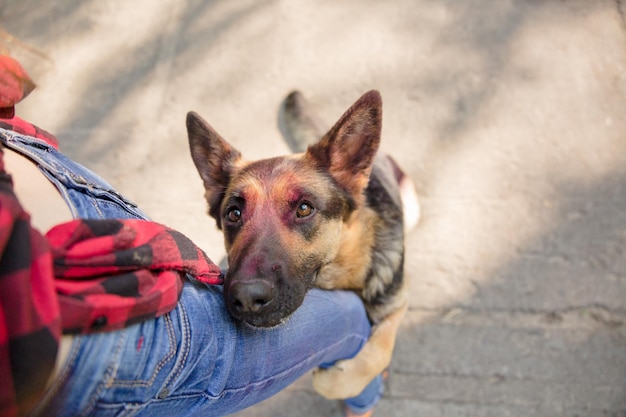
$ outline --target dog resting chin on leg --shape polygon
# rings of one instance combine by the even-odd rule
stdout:
[[[279,116],[280,128],[295,154],[254,161],[248,161],[195,112],[187,114],[187,128],[192,158],[203,181],[210,214],[223,232],[229,267],[224,284],[224,299],[229,312],[234,318],[255,327],[272,327],[284,322],[301,304],[307,291],[312,287],[354,290],[362,298],[373,326],[371,337],[355,358],[338,362],[331,368],[317,370],[314,375],[314,388],[326,398],[343,399],[358,395],[372,379],[388,367],[400,322],[407,309],[407,286],[403,274],[405,229],[415,225],[419,217],[419,207],[413,185],[410,180],[390,157],[378,153],[382,119],[382,102],[378,91],[369,91],[351,106],[327,133],[322,134],[319,123],[300,93],[294,91],[283,102]]]

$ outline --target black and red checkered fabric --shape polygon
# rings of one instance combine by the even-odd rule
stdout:
[[[0,55],[0,128],[11,130],[30,136],[41,138],[56,148],[58,148],[58,143],[55,137],[49,133],[15,116],[15,105],[31,93],[36,86],[19,62],[7,55]]]
[[[0,159],[0,416],[15,416],[25,414],[43,390],[54,365],[61,332],[61,320],[53,282],[51,255],[45,238],[30,226],[30,217],[22,208],[14,194],[11,177],[5,173],[3,158]]]
[[[137,322],[160,316],[174,308],[180,296],[184,279],[191,278],[207,284],[220,284],[222,280],[220,269],[185,236],[160,224],[139,220],[76,220],[53,227],[44,237],[30,225],[30,218],[15,196],[11,177],[5,172],[2,149],[0,145],[0,416],[7,417],[26,415],[43,392],[54,365],[61,333],[85,333],[118,329]],[[3,119],[0,115],[0,127],[7,127],[37,137],[56,147],[56,138],[18,118]]]
[[[56,226],[46,234],[52,250],[56,291],[59,301],[64,333],[86,333],[95,331],[119,329],[139,321],[160,316],[174,308],[182,290],[181,273],[189,273],[194,279],[210,285],[221,283],[221,273],[219,267],[212,263],[205,254],[181,233],[159,224],[147,221],[130,219],[122,220],[110,219],[106,220],[77,220]]]
[[[136,322],[160,316],[174,308],[180,295],[185,277],[191,277],[206,284],[219,284],[222,280],[219,268],[198,248],[182,234],[159,224],[137,220],[77,220],[56,226],[43,236],[31,226],[29,214],[23,209],[14,193],[12,179],[5,171],[2,148],[0,144],[0,416],[7,417],[27,415],[42,393],[54,367],[61,333],[83,333],[118,329]],[[19,63],[10,57],[0,55],[0,127],[40,139],[58,149],[58,142],[54,136],[15,116],[14,105],[31,91],[34,85]]]
[[[17,132],[23,135],[39,138],[43,140],[58,150],[58,142],[55,136],[44,130],[14,115],[13,107],[9,109],[0,109],[0,128]],[[3,115],[3,111],[9,112]]]
[[[157,317],[170,311],[176,306],[186,277],[210,285],[223,283],[220,269],[197,247],[181,233],[156,223],[133,219],[77,220],[55,226],[44,237],[31,227],[29,215],[23,210],[13,192],[11,177],[5,172],[0,148],[0,376],[0,416],[21,416],[42,392],[53,368],[61,333],[85,333],[119,329],[134,323]]]
[[[0,416],[16,416],[26,414],[43,390],[54,365],[61,332],[60,313],[53,286],[51,257],[47,243],[41,234],[31,228],[29,215],[23,210],[14,193],[12,179],[5,171],[0,147]],[[14,117],[14,105],[29,93],[34,85],[19,63],[9,56],[0,56],[0,127],[9,128],[12,124],[21,125],[26,123]]]

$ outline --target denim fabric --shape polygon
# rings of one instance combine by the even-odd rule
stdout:
[[[208,287],[186,283],[178,306],[169,314],[114,332],[75,337],[69,356],[59,376],[49,389],[37,412],[40,416],[219,416],[232,413],[259,402],[278,392],[307,372],[318,366],[354,356],[369,337],[370,327],[363,305],[356,295],[351,292],[311,290],[297,312],[281,326],[266,330],[253,329],[232,320],[223,306],[221,286]],[[42,141],[0,129],[0,140],[6,145],[35,161],[63,195],[76,218],[147,218],[135,205],[114,191],[109,184],[84,167],[72,161]],[[382,380],[379,376],[360,395],[345,402],[356,411],[363,412],[374,406],[382,393]]]
[[[74,218],[88,218],[92,219],[105,218],[138,218],[147,219],[146,215],[133,203],[114,191],[112,186],[87,168],[73,161],[43,141],[34,138],[21,135],[11,131],[0,129],[0,140],[6,146],[36,162],[42,172],[57,188],[67,203]]]

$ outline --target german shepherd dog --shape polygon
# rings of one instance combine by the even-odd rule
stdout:
[[[194,111],[187,114],[187,127],[191,155],[203,181],[210,214],[224,234],[229,268],[224,284],[225,304],[233,317],[254,327],[270,327],[282,324],[301,304],[310,287],[354,290],[362,298],[373,326],[371,337],[356,357],[314,372],[314,388],[326,398],[342,399],[355,396],[389,365],[399,324],[407,309],[407,283],[403,275],[405,230],[417,222],[419,205],[411,181],[391,158],[377,153],[381,136],[382,104],[378,91],[369,91],[353,104],[324,136],[300,92],[293,92],[283,101],[279,117],[281,131],[296,154],[249,162]]]

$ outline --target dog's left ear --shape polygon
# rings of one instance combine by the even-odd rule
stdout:
[[[332,177],[343,187],[348,191],[357,202],[361,202],[363,198],[363,191],[367,186],[373,163],[380,141],[382,122],[382,100],[379,92],[374,90],[366,93],[349,108],[325,136],[316,144],[309,147],[304,157],[313,162],[317,167],[328,170]]]
[[[220,206],[231,177],[241,159],[241,153],[234,148],[215,131],[204,119],[194,112],[188,112],[186,121],[190,150],[193,161],[204,183],[206,199],[209,205],[209,214],[216,219],[218,228],[221,228]]]

